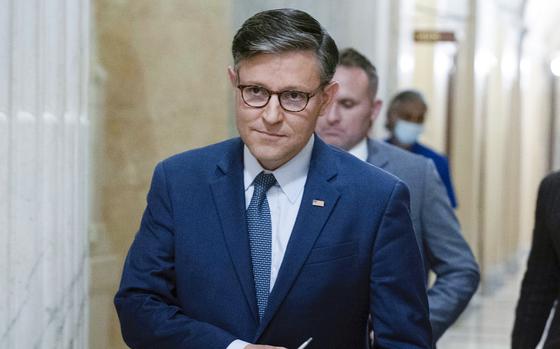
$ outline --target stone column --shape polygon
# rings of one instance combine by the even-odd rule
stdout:
[[[88,243],[86,229],[87,214],[88,140],[87,94],[89,50],[89,1],[85,0],[1,0],[0,5],[0,274],[0,348],[84,348],[87,342]]]

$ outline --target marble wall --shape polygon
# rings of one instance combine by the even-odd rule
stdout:
[[[145,204],[145,198],[155,164],[169,155],[222,140],[235,133],[231,115],[231,87],[227,78],[227,67],[230,63],[230,44],[232,36],[229,1],[179,0],[154,1],[146,0],[94,0],[94,31],[92,59],[92,144],[93,148],[92,171],[92,212],[90,228],[91,244],[91,348],[124,348],[112,300],[117,288],[124,259],[138,226]]]
[[[89,2],[85,0],[54,0],[47,2],[24,0],[8,0],[0,2],[0,239],[0,348],[87,348],[88,304],[88,243],[86,229],[87,223],[88,134],[89,122],[87,110],[89,47]]]

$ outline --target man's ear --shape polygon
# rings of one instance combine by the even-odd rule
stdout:
[[[334,100],[334,98],[339,88],[339,83],[336,81],[331,81],[330,83],[325,86],[322,92],[323,96],[323,100],[319,113],[320,116],[324,115]]]
[[[375,99],[372,106],[371,113],[371,123],[373,124],[377,118],[381,110],[383,104],[382,100],[378,99]]]
[[[387,111],[387,115],[385,124],[385,128],[391,133],[393,132],[395,121],[394,113],[390,109]],[[392,107],[388,107],[390,108]]]
[[[227,70],[228,70],[228,75],[230,82],[235,89],[237,86],[237,74],[233,67],[229,66]]]

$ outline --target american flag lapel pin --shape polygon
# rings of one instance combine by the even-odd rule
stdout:
[[[319,200],[315,199],[312,201],[312,205],[315,206],[319,207],[323,207],[325,206],[325,202],[323,200]]]

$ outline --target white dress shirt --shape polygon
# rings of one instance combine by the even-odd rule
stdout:
[[[271,173],[275,176],[277,183],[267,191],[267,200],[270,208],[272,231],[272,245],[271,268],[270,291],[273,288],[291,235],[300,206],[309,168],[314,141],[314,135],[312,135],[305,147],[292,159],[274,171],[265,170],[251,153],[248,148],[244,146],[244,183],[246,210],[249,206],[254,190],[253,181],[260,172]],[[235,340],[225,349],[242,349],[249,343],[239,340]]]
[[[363,161],[367,161],[368,155],[367,138],[365,138],[357,144],[351,149],[348,152]]]

